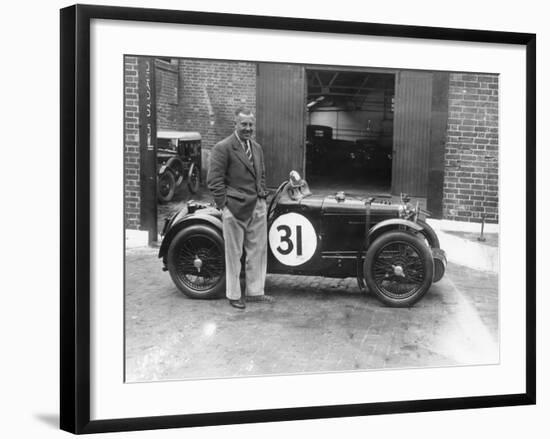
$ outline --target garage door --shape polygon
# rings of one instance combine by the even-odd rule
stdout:
[[[282,181],[288,178],[289,171],[294,169],[304,173],[305,123],[305,82],[304,67],[297,65],[266,63],[259,63],[258,68],[256,105],[257,109],[257,139],[264,149],[267,183],[268,187],[275,187]]]
[[[420,72],[400,71],[396,77],[396,87],[394,113],[394,139],[392,171],[392,194],[406,193],[413,196],[426,197],[428,190],[428,175],[430,148],[431,116],[432,110],[432,73],[426,72]]]

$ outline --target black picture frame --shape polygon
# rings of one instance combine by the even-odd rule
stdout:
[[[352,22],[167,10],[78,5],[61,10],[60,32],[61,136],[61,224],[60,359],[60,424],[62,429],[74,433],[89,433],[280,421],[395,413],[432,411],[535,404],[536,398],[536,223],[536,171],[536,38],[535,34]],[[503,395],[306,407],[215,413],[188,414],[120,419],[90,420],[90,413],[90,213],[90,22],[95,19],[188,24],[278,30],[317,32],[454,41],[496,43],[525,46],[526,50],[526,168],[526,320],[525,393]]]

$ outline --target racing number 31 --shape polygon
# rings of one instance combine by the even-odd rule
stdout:
[[[279,246],[275,249],[283,255],[288,255],[293,251],[294,247],[293,236],[291,227],[287,225],[280,225],[276,228],[279,232],[283,231],[283,235],[279,237],[282,245],[282,243],[286,244],[286,249]],[[302,256],[302,225],[295,225],[295,232],[296,252],[297,256]]]
[[[315,253],[317,245],[317,236],[314,227],[307,217],[293,212],[284,214],[276,218],[269,230],[269,243],[272,253],[278,261],[288,266],[297,266],[305,263],[310,260]]]

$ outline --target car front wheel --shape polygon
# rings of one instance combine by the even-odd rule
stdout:
[[[432,284],[434,268],[434,261],[430,250],[426,244],[418,238],[408,233],[400,231],[392,231],[383,234],[370,245],[366,253],[364,265],[364,275],[367,286],[384,304],[394,307],[406,307],[411,306],[423,297]]]
[[[157,182],[157,196],[160,202],[165,203],[171,201],[173,197],[175,192],[176,182],[174,174],[170,171],[167,170],[158,177]]]
[[[190,167],[189,169],[188,182],[188,187],[191,193],[195,194],[198,190],[200,181],[199,180],[199,171],[193,162]]]
[[[167,254],[167,267],[172,278],[178,289],[190,298],[201,299],[212,299],[222,296],[225,290],[225,274],[224,243],[221,233],[209,225],[201,224],[196,224],[187,227],[178,232],[170,244]]]

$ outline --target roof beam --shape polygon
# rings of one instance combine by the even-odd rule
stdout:
[[[332,87],[334,82],[337,78],[339,76],[339,72],[336,72],[331,79],[328,85],[329,88]]]

